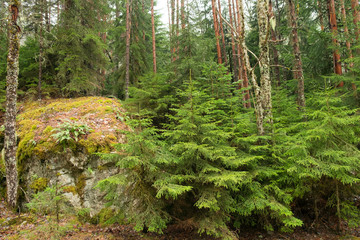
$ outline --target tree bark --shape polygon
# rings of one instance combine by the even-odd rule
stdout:
[[[17,20],[19,14],[20,0],[10,0],[9,5],[10,17],[8,25],[9,33],[8,32],[9,42],[9,46],[7,62],[7,77],[6,102],[5,125],[5,155],[6,173],[7,195],[7,202],[11,207],[16,208],[18,192],[18,176],[16,154],[17,149],[16,136],[16,115],[17,111],[16,109],[17,95],[16,93],[18,84],[19,64],[20,34],[20,28],[17,24]]]
[[[153,56],[153,71],[155,75],[157,71],[156,60],[156,45],[155,32],[155,28],[154,11],[154,0],[151,0],[151,13],[152,29],[152,40]]]
[[[242,78],[242,87],[244,88],[248,88],[249,87],[249,83],[247,69],[246,60],[247,62],[246,56],[247,58],[247,49],[245,45],[245,20],[244,15],[243,4],[242,0],[236,0],[238,12],[237,14],[238,22],[238,35],[240,39],[240,42],[243,42],[243,45],[238,47],[239,60],[239,64]],[[244,106],[245,108],[249,108],[251,107],[250,98],[250,93],[248,89],[244,90]]]
[[[39,34],[39,63],[38,82],[38,100],[41,100],[41,96],[42,94],[41,90],[42,84],[42,70],[43,52],[43,9],[42,7],[44,6],[43,3],[44,0],[40,0],[40,7],[41,5],[40,15]]]
[[[182,30],[185,30],[186,25],[185,16],[185,0],[181,0],[181,24]]]
[[[216,42],[217,53],[218,59],[218,63],[221,64],[222,64],[222,57],[220,44],[219,39],[219,29],[217,15],[216,9],[216,5],[215,0],[212,0],[212,6],[213,18],[215,34]]]
[[[271,28],[271,37],[273,42],[272,45],[272,49],[274,65],[275,65],[274,69],[275,77],[277,81],[277,86],[281,85],[280,84],[280,74],[279,59],[279,55],[276,47],[277,43],[276,29]],[[271,0],[269,0],[269,10],[270,18],[276,20],[275,15],[273,11],[272,4]]]
[[[298,34],[297,29],[297,14],[295,10],[295,5],[294,0],[287,0],[287,2],[289,10],[289,24],[292,30],[292,41],[293,49],[294,61],[294,65],[293,69],[294,77],[298,82],[298,97],[297,102],[301,110],[305,108],[304,82],[303,69],[302,65],[301,54],[300,50]]]
[[[342,22],[343,24],[346,41],[346,45],[348,52],[348,57],[351,59],[353,58],[352,50],[351,48],[350,37],[347,23],[347,19],[345,7],[344,0],[340,0],[341,10],[342,18]],[[353,66],[353,62],[351,61],[350,64],[350,68],[354,67]]]
[[[354,29],[357,42],[358,41],[360,33],[359,32],[358,23],[360,20],[360,15],[358,9],[359,4],[358,0],[351,0],[351,5],[353,13],[353,17]]]
[[[338,49],[336,49],[338,47],[337,32],[338,32],[337,25],[336,15],[335,4],[334,0],[328,0],[329,14],[330,27],[331,29],[334,47],[335,47],[333,54],[334,68],[334,72],[339,75],[343,74],[342,73],[342,69],[340,61],[340,55]],[[342,82],[337,86],[340,87],[341,87],[345,84]]]
[[[232,53],[233,71],[234,75],[234,79],[238,80],[239,75],[238,74],[238,67],[236,59],[237,59],[235,45],[235,38],[234,34],[235,34],[233,30],[231,28],[231,39]],[[231,0],[228,0],[229,9],[230,25],[233,26],[234,26],[233,21],[232,7]],[[234,29],[236,29],[235,27]]]
[[[271,90],[270,67],[269,44],[269,30],[268,8],[269,4],[268,0],[258,0],[257,3],[258,20],[259,32],[259,44],[260,54],[259,58],[260,76],[260,82],[261,86],[259,95],[261,103],[261,107],[259,107],[258,118],[258,130],[260,135],[264,135],[266,132],[264,125],[266,123],[272,123],[272,109]]]
[[[221,12],[221,1],[219,0],[217,0],[218,2],[219,21],[220,27],[220,31],[222,42],[222,54],[224,61],[225,65],[229,64],[227,62],[226,46],[225,41],[225,39],[223,25],[222,18],[220,17],[222,13]]]
[[[129,94],[130,76],[130,42],[131,28],[130,5],[132,0],[126,0],[126,63],[125,84],[125,99],[127,99],[129,98]]]

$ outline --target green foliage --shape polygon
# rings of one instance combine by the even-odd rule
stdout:
[[[62,123],[58,128],[54,128],[51,132],[57,132],[51,136],[58,142],[56,143],[64,144],[64,145],[72,141],[78,142],[79,138],[80,137],[89,133],[92,129],[85,124],[81,124],[77,122],[68,120]]]

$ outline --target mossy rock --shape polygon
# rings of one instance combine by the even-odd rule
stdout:
[[[126,124],[119,118],[119,114],[124,113],[121,104],[118,100],[100,97],[84,97],[75,99],[59,99],[40,102],[28,102],[24,104],[23,111],[17,118],[19,127],[18,130],[18,135],[20,139],[17,155],[21,172],[21,165],[23,161],[35,155],[41,159],[46,159],[48,155],[56,152],[63,151],[65,147],[72,149],[75,152],[81,149],[85,151],[89,154],[102,153],[107,153],[114,150],[113,144],[124,141],[124,136],[117,130],[129,130]],[[54,137],[57,128],[66,121],[81,123],[92,129],[92,130],[73,141],[68,141],[67,146],[61,146]]]

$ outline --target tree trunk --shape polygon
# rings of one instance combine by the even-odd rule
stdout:
[[[298,83],[298,97],[297,102],[300,108],[303,109],[305,108],[304,82],[303,70],[302,65],[301,55],[298,36],[297,27],[297,17],[295,9],[295,5],[294,0],[287,0],[287,2],[289,10],[289,24],[292,29],[292,42],[293,48],[294,62],[293,73],[295,79],[297,79]]]
[[[335,8],[335,4],[334,0],[328,0],[329,14],[330,27],[331,29],[334,47],[336,48],[338,47],[337,32],[338,31],[337,27],[336,12]],[[342,73],[342,69],[340,61],[340,55],[338,49],[335,49],[333,53],[334,68],[334,72],[339,75],[343,74]],[[345,84],[342,82],[337,86],[340,87],[341,87]]]
[[[213,18],[215,34],[217,50],[218,62],[220,64],[222,64],[222,57],[220,44],[219,39],[219,30],[217,16],[216,9],[216,5],[215,0],[212,0],[212,6]]]
[[[181,24],[182,30],[185,30],[186,25],[185,16],[185,0],[181,0]]]
[[[156,49],[155,28],[154,11],[154,0],[151,0],[151,13],[152,29],[152,39],[153,61],[153,71],[155,75],[157,71],[156,60]]]
[[[261,109],[259,109],[258,122],[258,130],[260,135],[264,135],[266,132],[264,127],[264,123],[268,123],[272,124],[272,109],[271,90],[270,67],[269,44],[268,37],[269,39],[269,31],[268,10],[269,3],[268,0],[258,0],[257,3],[258,20],[259,32],[259,43],[260,55],[259,59],[260,75],[260,82],[261,86],[260,91]]]
[[[271,29],[271,37],[273,42],[272,45],[272,49],[274,65],[275,65],[274,69],[275,77],[277,81],[277,86],[281,85],[280,84],[280,74],[279,59],[279,55],[276,47],[277,43],[276,30],[272,28]],[[269,0],[269,10],[270,18],[276,20],[275,15],[273,11],[272,4],[271,0]]]
[[[243,41],[243,46],[239,46],[238,49],[239,59],[240,57],[239,63],[242,79],[243,80],[242,85],[243,88],[248,88],[249,86],[248,76],[247,69],[246,61],[247,53],[247,49],[245,45],[245,20],[244,15],[243,4],[242,0],[236,0],[238,11],[237,15],[238,21],[238,35],[240,39],[240,42]],[[249,108],[251,107],[250,98],[250,93],[248,89],[244,91],[244,107]]]
[[[131,28],[130,5],[132,0],[126,0],[126,63],[125,84],[125,99],[127,99],[129,98],[129,94],[130,76],[130,38]]]
[[[218,7],[219,19],[220,27],[220,31],[222,42],[222,57],[223,55],[225,65],[229,64],[227,62],[226,46],[225,42],[225,38],[224,34],[222,18],[220,17],[222,13],[221,12],[221,2],[222,1],[218,0]]]
[[[324,29],[324,23],[322,10],[322,6],[321,1],[318,0],[317,2],[318,8],[319,18],[321,30],[323,33]]]
[[[234,79],[238,80],[239,75],[238,74],[238,67],[236,59],[237,57],[236,58],[235,40],[234,34],[235,34],[233,30],[231,28],[231,39],[232,53],[233,71],[234,75]],[[232,27],[234,26],[233,21],[232,7],[231,0],[228,0],[229,10],[230,24]]]
[[[175,4],[175,0],[171,0],[171,30],[172,44],[171,42],[172,48],[172,61],[174,62],[176,59],[176,48],[175,39],[176,41],[175,32],[175,8],[176,8]]]
[[[20,0],[10,0],[9,5],[10,17],[8,25],[9,31],[8,35],[9,41],[9,46],[7,62],[7,77],[6,102],[5,125],[5,138],[4,142],[5,146],[6,181],[7,187],[7,202],[11,207],[16,208],[18,191],[18,176],[16,154],[17,149],[16,134],[16,115],[17,111],[16,109],[17,95],[16,93],[18,84],[19,64],[20,34],[20,28],[17,24],[17,19],[18,19]]]
[[[358,0],[351,0],[351,5],[353,12],[353,17],[354,29],[357,42],[358,41],[360,33],[359,32],[358,23],[360,20],[360,15],[358,9],[359,4]]]
[[[345,7],[344,0],[340,0],[341,10],[342,18],[342,22],[343,24],[346,41],[346,45],[348,52],[348,56],[351,60],[353,57],[352,51],[351,47],[350,38],[348,27],[347,24],[347,20]],[[350,63],[350,68],[354,67],[353,66],[352,60]]]
[[[38,82],[38,100],[41,100],[41,96],[42,94],[41,90],[42,84],[42,70],[43,52],[43,5],[44,7],[43,2],[47,0],[40,0],[39,2],[40,8],[41,6],[40,15],[39,34],[39,63]]]

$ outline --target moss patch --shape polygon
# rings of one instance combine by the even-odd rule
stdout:
[[[112,145],[117,142],[121,142],[124,137],[118,130],[129,130],[126,124],[119,120],[119,114],[124,112],[119,101],[101,97],[84,97],[75,99],[59,99],[41,102],[36,101],[30,102],[24,104],[24,110],[18,117],[18,135],[20,139],[17,155],[19,162],[19,171],[21,172],[21,166],[23,161],[34,155],[41,159],[46,159],[49,154],[56,152],[63,151],[63,147],[57,143],[53,136],[55,128],[65,121],[75,121],[89,126],[93,131],[85,135],[81,136],[74,146],[70,148],[74,150],[85,149],[89,154],[98,153],[106,153],[114,150]]]
[[[47,178],[43,178],[41,177],[33,181],[31,185],[30,186],[31,189],[34,190],[35,193],[41,192],[41,191],[45,190],[48,185],[49,180]]]

